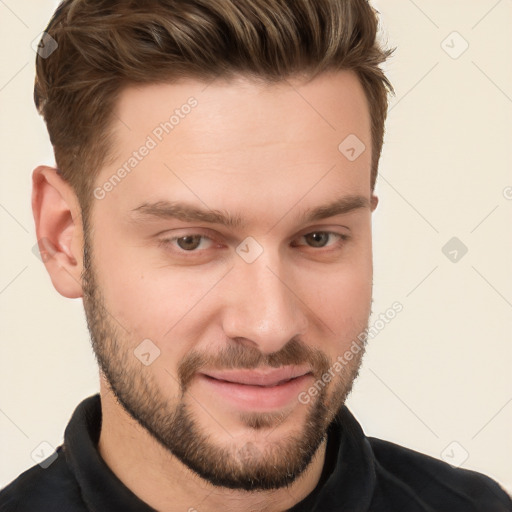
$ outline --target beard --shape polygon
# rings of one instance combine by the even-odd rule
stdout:
[[[309,409],[301,422],[293,421],[295,430],[287,432],[281,439],[263,444],[249,441],[241,446],[231,437],[223,443],[216,442],[194,414],[195,400],[187,390],[200,368],[220,369],[270,367],[309,364],[316,383],[334,365],[323,351],[309,347],[300,340],[292,339],[278,352],[265,355],[253,347],[245,347],[240,344],[232,344],[212,355],[194,351],[189,352],[178,364],[175,377],[168,372],[170,377],[179,385],[179,395],[174,391],[167,393],[157,382],[153,374],[137,360],[133,353],[133,337],[126,332],[109,312],[95,274],[87,227],[84,220],[84,242],[83,301],[93,349],[98,365],[118,403],[140,425],[167,451],[202,478],[215,486],[249,491],[278,489],[290,485],[306,470],[327,435],[328,428],[345,402],[358,375],[365,349],[364,343],[350,363],[345,364],[337,378],[322,386],[308,404],[295,405]],[[238,418],[245,428],[255,432],[267,429],[269,434],[286,421],[291,412],[239,412]]]

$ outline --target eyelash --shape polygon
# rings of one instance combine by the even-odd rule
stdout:
[[[190,258],[193,254],[198,256],[209,249],[198,250],[200,249],[195,249],[188,251],[172,245],[174,241],[189,237],[200,237],[203,239],[214,241],[213,239],[205,235],[198,233],[191,233],[183,235],[159,240],[159,246],[166,248],[174,246],[171,250],[176,252],[180,255],[186,255]],[[338,238],[338,241],[330,245],[331,249],[326,251],[321,250],[326,248],[322,247],[317,248],[309,246],[312,249],[317,249],[318,252],[326,252],[340,248],[350,237],[349,235],[328,231],[313,231],[300,236],[299,239],[313,234],[322,234],[333,235]]]

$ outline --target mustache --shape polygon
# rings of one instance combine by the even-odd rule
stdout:
[[[178,376],[182,392],[185,392],[196,373],[205,368],[218,370],[237,369],[254,369],[260,367],[271,367],[275,368],[283,366],[309,364],[312,372],[318,379],[332,366],[329,358],[320,350],[309,347],[303,342],[297,339],[292,339],[283,348],[276,352],[269,354],[264,354],[254,347],[248,347],[237,344],[230,345],[213,354],[204,354],[197,351],[192,351],[184,357],[178,367]]]

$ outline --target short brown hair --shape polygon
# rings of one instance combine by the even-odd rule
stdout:
[[[312,78],[323,71],[347,69],[357,73],[367,97],[371,118],[372,150],[371,188],[373,192],[381,152],[388,104],[387,95],[394,90],[379,67],[393,51],[382,49],[377,41],[378,17],[367,0],[65,0],[60,4],[45,31],[57,41],[58,48],[46,58],[36,56],[35,105],[45,119],[60,175],[74,188],[84,213],[88,211],[94,181],[108,157],[112,144],[109,132],[117,97],[127,84],[168,82],[181,78],[211,79],[239,74],[272,82],[296,75]]]

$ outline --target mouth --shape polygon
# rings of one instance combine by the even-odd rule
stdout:
[[[199,383],[206,388],[210,396],[213,394],[218,398],[237,409],[247,411],[268,411],[281,409],[294,401],[298,403],[298,395],[313,377],[310,367],[287,366],[282,368],[266,370],[241,370],[207,371],[199,374]]]
[[[280,368],[273,368],[266,370],[235,370],[213,371],[203,372],[203,375],[217,380],[235,384],[269,387],[276,386],[286,382],[303,376],[311,372],[310,367],[287,366]]]

